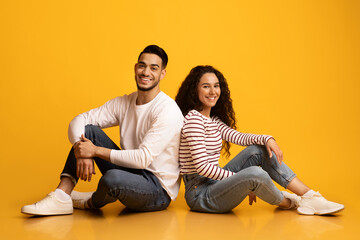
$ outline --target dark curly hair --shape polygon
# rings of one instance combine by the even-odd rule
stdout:
[[[175,98],[175,100],[182,112],[184,116],[190,111],[194,109],[198,111],[202,111],[202,104],[198,97],[198,85],[201,77],[206,73],[214,73],[219,81],[221,93],[219,98],[215,106],[211,108],[210,116],[216,116],[227,125],[232,128],[236,130],[236,124],[235,113],[232,104],[232,100],[230,96],[230,93],[227,82],[225,78],[222,73],[213,67],[208,65],[203,66],[197,66],[192,69],[181,85]],[[225,156],[228,157],[230,156],[230,143],[224,140],[223,141],[223,148],[225,152]]]

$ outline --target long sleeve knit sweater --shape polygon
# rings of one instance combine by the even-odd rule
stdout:
[[[183,117],[180,110],[174,100],[161,91],[151,102],[141,105],[136,105],[137,91],[129,95],[126,95],[115,98],[107,102],[103,105],[77,116],[70,122],[68,135],[70,142],[73,144],[78,141],[85,130],[85,126],[90,124],[105,128],[116,126],[120,126],[120,142],[121,150],[111,150],[110,157],[111,162],[117,165],[129,168],[141,169],[145,169],[151,172],[157,177],[164,188],[172,199],[176,198],[180,186],[179,177],[179,172],[178,155],[180,136],[183,121]]]
[[[222,139],[238,145],[247,146],[255,144],[261,145],[265,145],[268,140],[273,137],[266,135],[259,135],[239,132],[231,128],[224,123],[217,117],[208,118],[204,116],[196,110],[192,110],[185,116],[183,129],[181,135],[179,156],[180,164],[180,174],[188,174],[197,173],[208,178],[217,180],[221,180],[231,176],[236,173],[223,169],[219,165],[219,160],[222,147]]]

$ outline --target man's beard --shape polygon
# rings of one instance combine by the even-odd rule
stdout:
[[[156,87],[159,83],[160,81],[159,80],[151,86],[147,88],[140,87],[137,81],[136,80],[137,88],[138,90],[146,92],[147,91],[149,91]]]

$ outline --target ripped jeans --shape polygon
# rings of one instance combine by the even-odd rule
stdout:
[[[198,174],[187,174],[183,176],[185,187],[185,198],[188,205],[193,211],[216,213],[222,213],[230,211],[241,203],[246,198],[249,193],[253,191],[256,196],[268,203],[274,205],[280,204],[283,199],[283,195],[279,189],[278,190],[272,181],[273,180],[285,188],[296,175],[293,172],[284,162],[280,165],[277,160],[275,155],[270,159],[265,146],[256,145],[252,145],[243,150],[226,165],[224,169],[237,173],[232,176],[222,180],[215,180],[201,176]]]
[[[99,158],[94,158],[94,159],[102,174],[103,175],[99,181],[97,189],[92,196],[92,206],[99,209],[107,204],[118,200],[128,208],[137,211],[157,211],[166,209],[170,203],[171,199],[165,190],[164,190],[156,176],[149,171],[142,169],[134,169],[121,167]],[[119,148],[99,127],[92,125],[87,125],[85,128],[85,137],[89,139],[97,146],[107,147],[106,148],[119,150]],[[63,177],[69,177],[76,184],[78,180],[76,173],[76,159],[74,153],[74,149],[72,148],[69,154],[63,171],[61,175]]]

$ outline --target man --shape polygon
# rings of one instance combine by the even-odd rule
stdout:
[[[161,48],[155,45],[150,45],[141,52],[135,65],[135,78],[137,86],[137,91],[133,93],[112,99],[102,106],[79,115],[70,122],[68,134],[70,141],[73,145],[61,176],[61,180],[56,190],[40,201],[34,204],[25,206],[21,209],[21,213],[36,215],[53,215],[72,214],[73,208],[88,209],[95,209],[100,208],[107,204],[118,200],[131,209],[138,211],[154,211],[166,209],[172,199],[176,198],[180,185],[178,159],[178,152],[180,133],[183,122],[183,116],[175,102],[168,96],[160,90],[159,82],[165,77],[168,58],[166,52]],[[94,160],[100,169],[102,176],[95,192],[84,193],[73,191],[78,179],[90,181],[94,172]],[[113,126],[120,126],[120,139],[121,151],[101,129]]]

